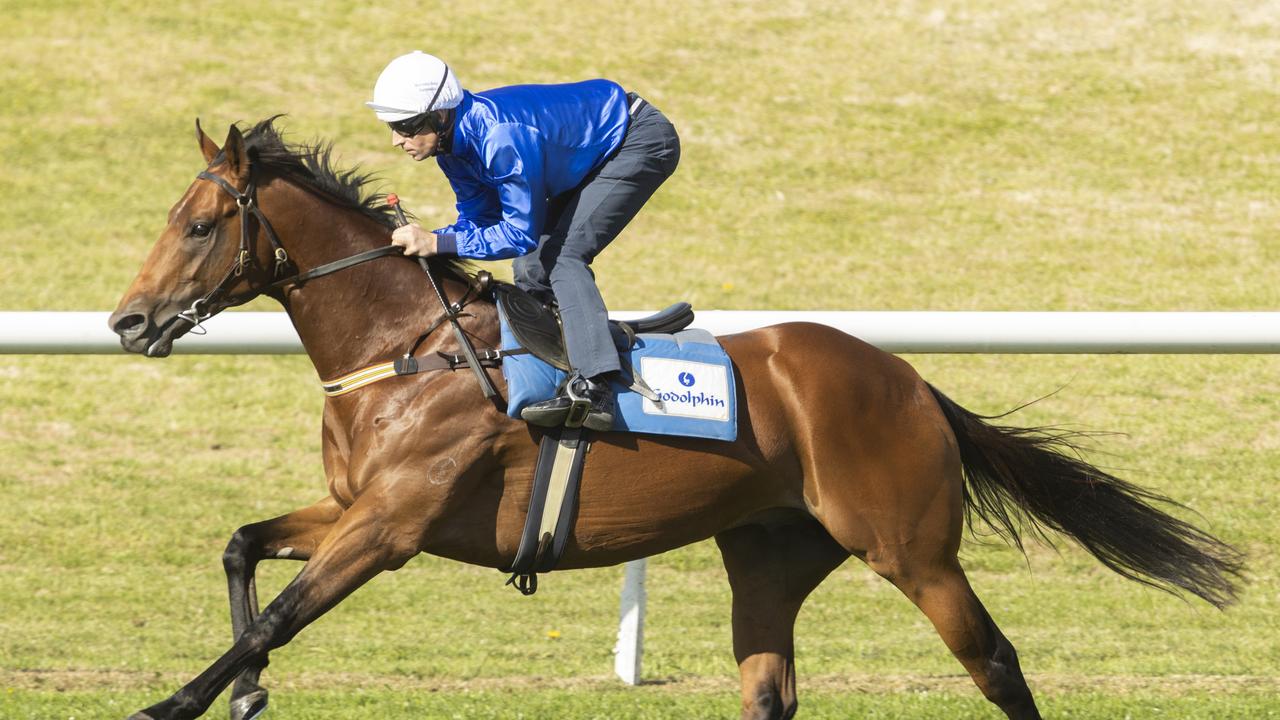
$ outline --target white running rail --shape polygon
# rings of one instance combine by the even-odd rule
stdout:
[[[720,336],[775,324],[800,321],[820,323],[845,331],[889,352],[952,353],[1280,353],[1280,312],[945,312],[923,311],[697,311],[695,324]],[[106,312],[0,312],[0,354],[98,354],[122,352],[117,337],[108,329]],[[192,354],[281,354],[302,352],[302,347],[286,315],[279,312],[227,312],[206,322],[207,335],[188,335],[175,344],[174,352]],[[613,312],[614,318],[633,318],[647,314],[639,311]]]
[[[720,336],[785,322],[816,322],[845,331],[891,353],[1174,353],[1179,354],[1280,353],[1280,312],[944,312],[922,311],[698,311],[695,324]],[[121,354],[118,338],[108,329],[106,312],[0,312],[0,354]],[[300,354],[303,348],[286,315],[279,312],[227,312],[206,322],[207,334],[186,336],[173,346],[176,353],[201,354]],[[646,560],[626,563],[614,670],[625,683],[638,684],[641,674]],[[614,318],[636,318],[649,313],[638,311],[613,312]]]

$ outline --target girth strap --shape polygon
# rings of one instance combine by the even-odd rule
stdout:
[[[408,356],[364,368],[332,380],[322,380],[322,389],[327,396],[336,397],[388,378],[438,370],[455,370],[472,366],[466,353],[453,354],[439,351],[435,356],[429,356],[421,358]],[[507,350],[487,349],[474,353],[480,368],[495,368],[500,366],[502,359],[507,356],[527,353],[522,349]]]

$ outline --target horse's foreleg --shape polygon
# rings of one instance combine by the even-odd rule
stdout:
[[[742,678],[742,720],[780,720],[793,717],[797,707],[794,658],[794,622],[804,600],[828,574],[850,556],[816,521],[806,518],[795,523],[768,527],[755,525],[732,529],[716,536],[732,590],[733,647]]]
[[[357,503],[343,514],[299,574],[239,635],[229,650],[197,677],[168,699],[134,715],[131,720],[188,720],[204,713],[221,691],[246,669],[264,664],[269,652],[287,643],[296,634],[359,587],[382,571],[400,567],[418,552],[418,532],[396,526],[393,520],[394,510],[378,502]]]
[[[238,640],[258,615],[258,602],[255,584],[256,563],[264,559],[308,560],[320,545],[342,513],[342,508],[329,496],[316,504],[276,518],[240,527],[232,536],[223,555],[223,562],[227,577],[233,638]],[[231,720],[247,720],[260,714],[267,706],[268,692],[258,684],[261,671],[267,664],[267,657],[263,656],[261,664],[249,666],[235,681],[231,698]]]

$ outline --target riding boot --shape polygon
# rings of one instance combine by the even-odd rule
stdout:
[[[607,374],[589,378],[576,375],[570,378],[559,395],[548,400],[526,406],[521,412],[521,418],[532,424],[547,427],[565,426],[570,427],[584,426],[591,430],[608,431],[612,429],[614,420],[614,399]]]

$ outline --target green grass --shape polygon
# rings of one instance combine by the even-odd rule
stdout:
[[[293,691],[272,702],[274,716],[298,720],[330,720],[336,708],[346,708],[352,714],[341,717],[375,717],[390,720],[448,719],[467,720],[536,720],[553,717],[572,717],[590,720],[687,718],[691,720],[711,720],[737,715],[736,701],[725,692],[674,692],[666,686],[625,689],[617,686],[587,692],[522,688],[517,690],[469,692],[461,695],[425,692],[412,693],[354,688],[342,691]],[[1123,697],[1076,691],[1056,696],[1053,717],[1083,720],[1113,720],[1117,718],[1176,718],[1180,720],[1259,720],[1280,717],[1274,696],[1255,692],[1224,697],[1210,692],[1177,698],[1151,692]],[[910,691],[889,695],[813,693],[800,702],[804,718],[891,720],[902,718],[994,718],[983,698],[925,691]],[[79,692],[56,694],[23,692],[0,696],[0,712],[6,718],[39,720],[88,717],[122,717],[151,696],[134,692],[106,696]]]
[[[450,221],[451,195],[435,169],[405,162],[362,104],[387,59],[417,46],[447,58],[469,88],[609,76],[650,99],[676,122],[685,149],[680,170],[595,267],[612,308],[655,307],[686,298],[702,309],[1273,310],[1280,306],[1280,172],[1276,163],[1280,11],[1266,2],[1011,2],[867,3],[702,1],[646,3],[261,3],[251,7],[220,1],[168,7],[144,3],[0,3],[0,310],[112,309],[163,226],[166,212],[201,167],[192,129],[198,115],[219,141],[227,124],[286,111],[293,139],[331,138],[344,161],[377,170],[425,222]],[[131,357],[0,357],[0,718],[118,717],[161,698],[223,651],[230,637],[219,553],[236,526],[308,504],[323,492],[318,433],[321,398],[305,358],[179,356],[159,363]],[[1094,460],[1189,505],[1199,523],[1250,553],[1251,583],[1239,604],[1224,614],[1125,582],[1074,548],[1031,548],[1029,561],[1002,545],[966,544],[962,555],[978,593],[1013,642],[1047,713],[1059,718],[1276,717],[1280,687],[1280,584],[1274,509],[1280,453],[1280,360],[1274,357],[911,356],[926,378],[976,412],[997,413],[1067,384],[1057,396],[1017,414],[1017,422],[1123,431],[1100,440]],[[645,674],[656,683],[631,690],[609,680],[620,569],[550,575],[532,599],[502,588],[499,573],[425,557],[371,583],[271,658],[275,718],[407,717],[730,717],[737,705],[726,586],[714,546],[702,543],[653,560]],[[856,561],[839,570],[808,602],[797,627],[802,717],[995,717],[920,613]],[[265,597],[281,587],[298,565],[266,563],[259,584]]]

